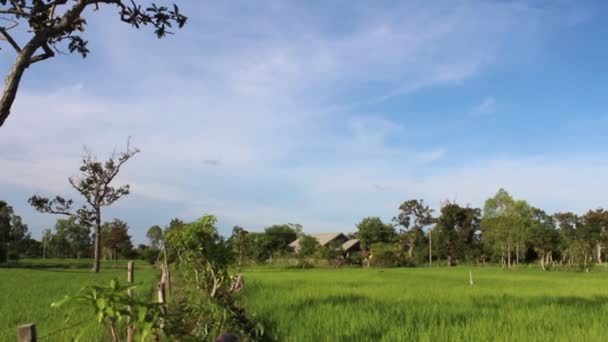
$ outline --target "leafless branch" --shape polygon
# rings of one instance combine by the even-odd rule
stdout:
[[[1,33],[4,37],[15,50],[18,54],[19,53],[21,52],[21,49],[17,43],[7,31],[7,29],[3,27],[0,27],[0,35]]]
[[[45,43],[42,46],[43,51],[44,49],[44,53],[34,56],[30,59],[30,64],[32,64],[53,57],[55,54],[49,46],[49,45]]]

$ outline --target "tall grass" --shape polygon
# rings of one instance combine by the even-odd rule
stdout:
[[[339,269],[285,270],[257,268],[248,269],[245,274],[247,284],[240,296],[249,311],[262,319],[273,338],[280,341],[535,341],[603,341],[608,339],[608,331],[605,327],[608,319],[608,272],[599,269],[592,273],[564,272],[543,272],[533,269],[507,271],[496,268],[472,268],[475,282],[471,287],[468,281],[470,267],[451,268],[397,269]]]
[[[77,260],[41,260],[30,260],[22,261],[20,266],[27,268],[0,268],[0,341],[14,341],[16,337],[16,327],[21,324],[35,323],[40,341],[68,341],[82,331],[82,341],[108,341],[105,329],[94,321],[94,316],[91,311],[84,308],[80,310],[66,323],[64,317],[69,308],[51,309],[50,304],[66,295],[73,295],[82,287],[88,285],[107,285],[111,279],[115,278],[122,282],[126,282],[126,267],[127,261],[104,262],[99,274],[90,273],[91,260]],[[137,286],[135,290],[137,296],[151,297],[158,273],[145,263],[136,263],[135,282]],[[75,327],[70,327],[78,323],[82,323]]]

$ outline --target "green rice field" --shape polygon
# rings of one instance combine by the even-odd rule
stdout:
[[[274,340],[283,341],[607,341],[608,336],[608,273],[602,266],[589,273],[566,271],[543,272],[535,268],[508,271],[492,267],[456,267],[450,268],[340,269],[289,270],[285,269],[251,268],[245,272],[246,288],[238,295],[249,311],[261,320]],[[473,272],[474,286],[469,285],[469,269]]]
[[[0,341],[16,341],[16,327],[21,324],[35,323],[39,341],[70,341],[72,337],[82,333],[81,341],[108,341],[105,330],[94,321],[94,315],[85,309],[79,311],[67,322],[63,319],[68,308],[52,309],[49,305],[67,295],[76,294],[81,287],[88,285],[107,285],[111,279],[115,278],[121,281],[126,281],[126,269],[127,261],[117,261],[103,262],[100,273],[94,274],[90,272],[91,260],[26,260],[10,268],[0,268]],[[145,263],[136,263],[135,282],[137,286],[135,290],[136,294],[142,296],[152,296],[158,273]]]

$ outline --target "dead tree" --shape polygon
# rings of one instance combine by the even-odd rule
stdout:
[[[94,262],[92,272],[99,273],[100,263],[101,241],[101,227],[102,223],[101,208],[112,204],[122,197],[129,194],[130,188],[129,184],[116,187],[111,185],[123,165],[139,151],[139,149],[131,149],[128,142],[126,151],[118,154],[113,153],[108,160],[103,163],[99,161],[85,148],[80,169],[81,174],[79,178],[69,177],[69,184],[80,193],[86,199],[86,204],[76,211],[72,210],[73,200],[57,196],[52,199],[34,195],[28,201],[38,212],[49,213],[77,217],[80,222],[94,229]]]

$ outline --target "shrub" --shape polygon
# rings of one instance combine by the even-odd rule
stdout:
[[[397,249],[394,245],[382,243],[372,244],[371,251],[372,255],[371,259],[371,263],[373,266],[384,267],[393,267],[399,265],[399,254]]]

